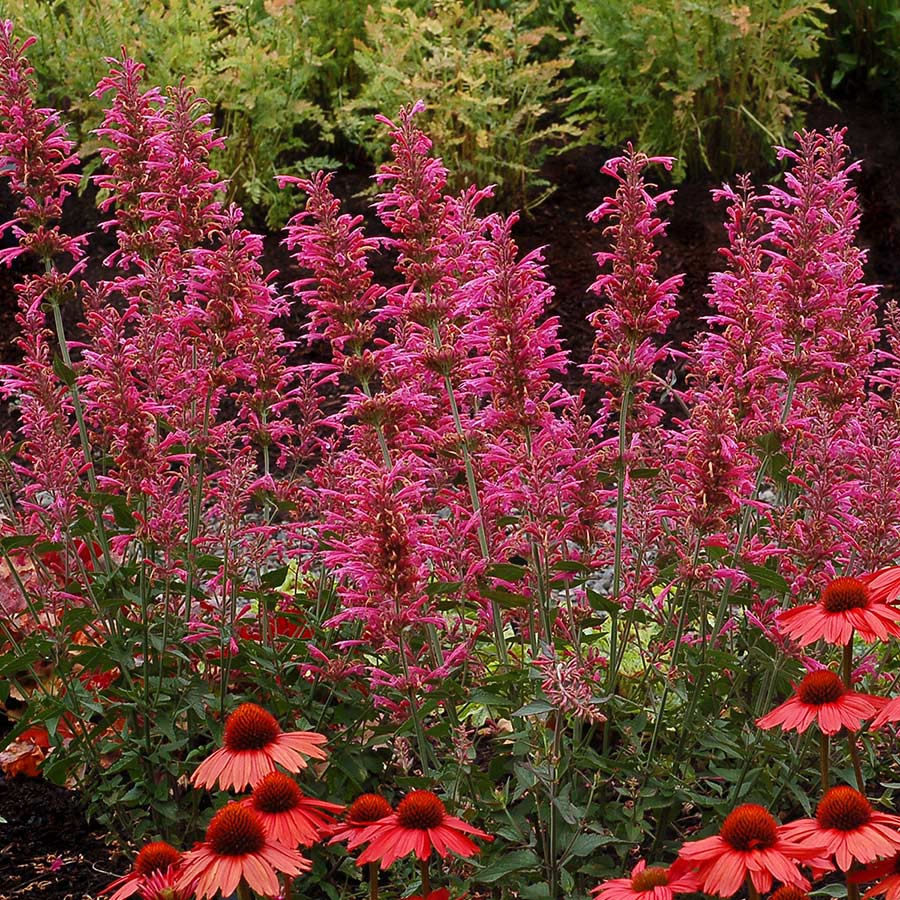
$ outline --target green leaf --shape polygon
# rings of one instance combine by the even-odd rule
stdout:
[[[514,717],[523,717],[533,715],[538,715],[547,714],[555,709],[548,701],[538,699],[529,703],[512,713]]]
[[[37,539],[37,535],[10,535],[0,539],[0,550],[6,551],[30,547]]]
[[[66,386],[71,387],[75,384],[76,378],[76,374],[73,369],[67,366],[60,357],[55,357],[52,366],[54,372]]]
[[[531,850],[518,850],[504,855],[476,873],[477,880],[483,883],[492,883],[513,872],[538,869],[539,865],[538,856]]]
[[[525,900],[551,900],[550,887],[548,883],[543,881],[520,888],[517,894]]]
[[[525,596],[502,589],[489,588],[482,586],[479,592],[487,599],[496,601],[502,608],[519,608],[526,607],[530,601]]]
[[[569,855],[573,857],[584,857],[589,855],[600,846],[615,843],[617,839],[612,835],[608,835],[592,833],[582,833],[575,838],[569,850]]]
[[[507,708],[513,705],[509,699],[482,689],[477,689],[471,692],[469,699],[469,703],[479,705]]]
[[[786,592],[789,587],[785,578],[775,571],[766,567],[750,563],[745,561],[741,561],[740,566],[757,584],[758,586],[770,589],[773,593],[782,594]]]
[[[491,565],[487,569],[485,574],[489,577],[496,578],[506,581],[516,581],[520,580],[526,576],[528,571],[527,567],[510,563],[499,563]]]

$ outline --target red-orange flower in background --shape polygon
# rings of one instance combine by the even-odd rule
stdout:
[[[854,862],[865,864],[882,857],[892,856],[900,850],[900,816],[875,811],[863,795],[849,786],[837,786],[826,792],[819,804],[814,819],[801,819],[784,826],[785,833],[791,840],[824,844],[826,856],[833,856],[837,867],[846,873]]]
[[[855,632],[868,643],[900,635],[900,610],[887,602],[885,590],[869,589],[874,576],[869,576],[865,579],[843,577],[835,579],[826,587],[817,603],[804,605],[783,611],[778,618],[779,628],[802,647],[821,639],[833,645],[847,645]]]
[[[851,731],[859,731],[864,721],[873,717],[883,705],[883,699],[874,696],[847,690],[841,678],[831,670],[823,669],[808,673],[795,688],[795,695],[758,720],[756,725],[765,729],[781,726],[783,730],[795,730],[802,734],[814,720],[823,734],[834,735],[844,727]]]
[[[327,740],[326,736],[313,732],[282,732],[278,723],[270,713],[255,704],[246,703],[239,706],[226,720],[223,747],[214,752],[198,766],[190,779],[196,786],[211,789],[217,785],[221,788],[240,790],[256,784],[266,775],[276,770],[276,763],[289,771],[298,772],[307,766],[306,758],[325,759],[327,755],[321,747]]]
[[[266,835],[263,824],[253,811],[238,802],[230,802],[214,816],[207,829],[205,841],[184,854],[179,887],[193,883],[197,900],[215,897],[218,893],[227,898],[234,893],[242,879],[254,891],[266,897],[273,897],[279,893],[278,871],[290,877],[310,870],[312,864],[296,850],[284,846]]]
[[[613,879],[604,882],[590,891],[591,895],[597,900],[672,900],[676,895],[697,892],[699,882],[690,867],[682,860],[678,860],[669,867],[647,867],[643,858],[632,868],[630,877]]]
[[[730,898],[740,889],[748,876],[759,892],[769,892],[775,879],[783,883],[808,889],[809,883],[799,871],[798,862],[822,862],[824,841],[811,840],[805,843],[789,838],[786,830],[787,826],[780,826],[766,809],[755,804],[745,804],[734,809],[726,818],[718,835],[686,843],[682,847],[678,857],[695,869],[700,891]]]
[[[348,809],[344,821],[333,828],[330,839],[327,843],[331,844],[347,840],[347,847],[350,851],[366,841],[362,836],[373,824],[390,816],[394,811],[390,803],[378,794],[367,793],[357,797]]]
[[[449,888],[444,887],[432,891],[426,895],[415,895],[403,899],[405,900],[449,900],[450,896]],[[463,900],[463,898],[461,897],[456,900]]]
[[[424,790],[415,790],[406,795],[399,803],[394,813],[362,831],[356,844],[372,841],[357,860],[357,865],[379,861],[382,869],[386,869],[396,860],[412,853],[422,860],[428,859],[433,849],[443,858],[451,852],[461,856],[473,856],[480,852],[479,848],[467,835],[493,841],[492,836],[447,813],[443,803],[434,793]]]
[[[810,896],[808,892],[794,885],[783,885],[776,890],[769,896],[768,900],[810,900]]]
[[[137,855],[131,871],[113,882],[99,893],[103,894],[112,892],[109,900],[122,900],[142,892],[150,883],[154,875],[176,875],[183,856],[176,848],[165,842],[160,841],[145,845]]]
[[[333,814],[345,809],[341,805],[305,796],[293,779],[281,772],[270,772],[255,785],[251,797],[241,801],[255,812],[264,825],[267,835],[289,847],[309,846],[314,843],[336,823]]]
[[[887,900],[900,900],[900,851],[892,857],[873,863],[850,874],[847,881],[857,884],[875,881],[878,882],[868,889],[863,896],[867,898],[883,894]]]

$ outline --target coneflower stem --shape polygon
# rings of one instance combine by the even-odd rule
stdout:
[[[753,883],[752,878],[748,875],[746,880],[748,900],[759,900],[760,897],[759,892],[756,887]]]
[[[238,900],[253,900],[253,896],[245,880],[242,877],[237,888],[237,896]]]
[[[820,732],[819,736],[820,750],[820,768],[823,793],[829,790],[829,737],[824,733]]]
[[[374,862],[368,862],[369,874],[369,896],[370,900],[378,900],[379,883],[378,868],[378,864]]]
[[[848,730],[847,733],[848,745],[858,790],[861,794],[865,795],[866,790],[861,767],[861,763],[854,733]]]
[[[859,753],[854,732],[847,729],[847,737],[849,752],[854,771],[858,792],[865,795],[865,783],[863,778]],[[842,668],[844,685],[847,690],[851,690],[853,658],[853,640],[852,635],[843,648]]]
[[[857,884],[851,882],[849,878],[850,872],[848,872],[847,885],[847,900],[860,900],[859,888]]]
[[[422,892],[424,897],[431,893],[431,889],[428,865],[428,858],[419,861],[419,865],[421,874]]]
[[[281,900],[292,900],[292,888],[293,878],[286,875],[284,877],[283,889],[281,895]]]

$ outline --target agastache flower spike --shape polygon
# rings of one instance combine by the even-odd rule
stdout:
[[[651,194],[655,186],[644,181],[643,171],[649,164],[660,164],[670,170],[673,160],[668,157],[650,157],[635,151],[629,143],[625,156],[610,159],[601,170],[619,182],[615,195],[608,198],[588,216],[595,222],[611,220],[605,230],[613,249],[594,254],[602,272],[589,289],[607,302],[588,318],[596,331],[593,350],[586,371],[607,391],[602,410],[607,419],[614,418],[625,390],[632,390],[629,430],[640,429],[659,420],[660,412],[646,402],[652,386],[650,377],[654,365],[666,357],[668,351],[657,346],[654,339],[663,333],[677,314],[673,304],[682,279],[679,275],[660,282],[656,279],[658,252],[653,242],[665,231],[665,224],[655,213],[662,203],[671,202],[672,192]]]

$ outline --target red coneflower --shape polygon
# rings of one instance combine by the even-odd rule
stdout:
[[[854,861],[864,864],[869,863],[880,857],[893,856],[900,848],[900,816],[875,811],[863,795],[849,786],[838,786],[827,791],[818,805],[815,819],[801,819],[784,826],[786,836],[792,840],[823,844],[827,857],[833,856],[838,868],[846,873]]]
[[[361,835],[375,823],[388,818],[394,811],[390,803],[378,794],[367,793],[356,798],[347,810],[347,814],[343,822],[335,826],[327,843],[331,844],[346,840],[348,849],[353,850],[366,840]]]
[[[591,895],[597,900],[673,900],[675,895],[696,892],[698,888],[697,878],[685,862],[677,859],[670,867],[647,867],[643,858],[632,868],[630,878],[619,878],[606,881],[591,890]]]
[[[405,900],[449,900],[450,894],[449,889],[445,887],[445,888],[436,889],[424,895],[415,895],[403,899]],[[462,896],[456,900],[463,900]]]
[[[132,870],[112,883],[99,893],[115,892],[108,900],[122,900],[140,892],[151,877],[156,873],[177,872],[183,856],[176,848],[165,842],[160,841],[145,845],[135,859]]]
[[[305,796],[293,779],[281,772],[271,772],[260,780],[254,788],[251,796],[242,802],[254,811],[262,822],[268,836],[289,847],[310,846],[336,822],[332,814],[344,810],[344,806]]]
[[[255,704],[245,702],[229,715],[225,725],[223,747],[214,752],[198,766],[190,779],[196,786],[211,789],[217,785],[223,789],[242,790],[257,783],[266,775],[276,770],[276,763],[293,773],[307,767],[306,757],[323,760],[327,755],[319,745],[324,744],[328,738],[315,732],[282,732],[278,723],[270,713]]]
[[[855,884],[877,881],[874,885],[866,891],[863,897],[867,898],[881,894],[885,895],[886,900],[900,900],[900,851],[890,858],[873,863],[849,875],[848,881]]]
[[[779,628],[802,647],[821,638],[833,645],[847,645],[855,632],[868,643],[900,635],[900,610],[886,602],[884,592],[871,590],[865,580],[843,577],[834,580],[826,587],[819,601],[784,611],[778,617]]]
[[[370,845],[358,858],[357,865],[379,861],[382,869],[386,869],[396,860],[414,852],[420,860],[427,860],[433,848],[443,859],[451,852],[461,856],[471,856],[480,853],[478,846],[465,835],[470,835],[493,841],[492,836],[447,813],[443,803],[433,792],[415,789],[404,797],[393,814],[371,826],[361,833],[359,843],[371,841]]]
[[[766,809],[756,804],[746,804],[736,808],[726,817],[719,834],[683,845],[679,857],[695,869],[700,891],[728,898],[738,891],[748,876],[758,892],[770,891],[774,878],[783,883],[808,889],[809,883],[801,874],[796,863],[800,861],[812,861],[821,858],[824,843],[813,840],[806,843],[791,840],[786,831],[787,826],[780,826]]]
[[[795,730],[802,734],[814,720],[823,734],[834,735],[844,727],[851,731],[859,731],[864,721],[873,717],[882,705],[881,698],[848,690],[839,676],[830,670],[824,669],[808,673],[795,688],[795,695],[758,720],[757,725],[765,730],[779,725],[785,730]]]
[[[881,710],[872,721],[871,726],[872,729],[877,729],[888,723],[900,721],[900,697],[896,697],[886,702]]]
[[[206,830],[206,841],[184,854],[179,886],[193,882],[197,900],[215,897],[219,892],[224,898],[233,894],[243,878],[250,889],[264,896],[274,897],[279,891],[278,871],[290,877],[310,870],[312,864],[296,850],[284,846],[267,836],[263,824],[255,813],[238,802],[230,802],[216,814]]]

